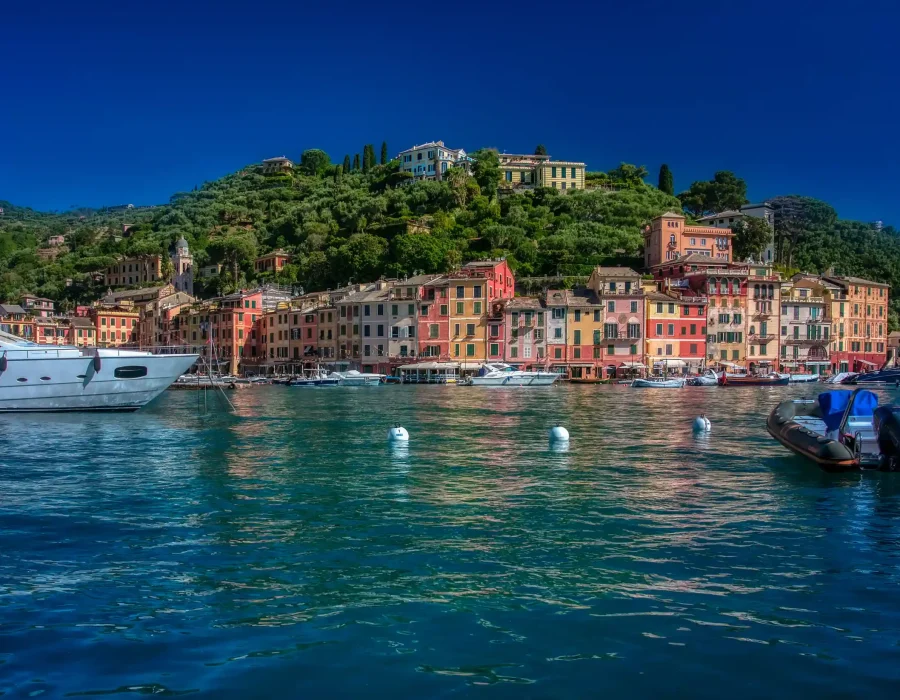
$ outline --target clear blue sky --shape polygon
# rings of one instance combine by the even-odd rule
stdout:
[[[654,183],[660,163],[670,164],[678,191],[720,169],[731,169],[748,181],[751,200],[796,192],[830,201],[843,217],[900,224],[900,184],[898,2],[860,2],[733,1],[512,3],[232,2],[9,2],[3,11],[0,62],[0,198],[41,209],[167,202],[169,195],[275,154],[298,158],[303,148],[322,147],[336,160],[387,139],[392,154],[412,144],[440,138],[455,147],[530,151],[540,141],[556,157],[586,161],[589,169],[608,169],[623,161],[647,165]]]

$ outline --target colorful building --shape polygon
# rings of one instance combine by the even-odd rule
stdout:
[[[34,295],[24,295],[21,300],[21,306],[25,309],[26,313],[36,317],[42,317],[46,318],[54,315],[55,311],[55,302],[50,299],[38,297]]]
[[[91,317],[93,321],[97,346],[104,348],[111,347],[132,346],[136,347],[138,343],[138,324],[140,313],[133,303],[129,301],[123,301],[117,304],[96,303],[91,309]]]
[[[550,155],[518,154],[499,153],[499,158],[501,174],[500,191],[515,191],[532,189],[536,187],[545,187],[557,189],[563,192],[568,192],[585,188],[585,163],[581,162],[553,160]]]
[[[779,367],[782,372],[822,374],[831,364],[829,349],[831,343],[833,318],[831,312],[830,297],[841,289],[815,277],[798,276],[781,284],[781,346]]]
[[[779,322],[781,303],[781,277],[773,271],[771,265],[750,263],[747,284],[748,288],[747,311],[748,320],[747,339],[748,349],[747,353],[748,367],[751,371],[759,369],[772,369],[778,365],[780,354]]]
[[[467,362],[488,360],[488,331],[487,320],[490,303],[502,299],[511,299],[514,295],[514,279],[507,262],[503,259],[471,262],[444,278],[448,284],[450,355],[452,359]]]
[[[685,370],[697,374],[705,364],[707,335],[706,297],[683,295],[674,293],[648,292],[646,298],[646,355],[645,364],[649,369],[666,370]]]
[[[610,378],[625,370],[639,369],[643,363],[644,349],[645,292],[641,284],[641,276],[633,270],[623,267],[595,267],[590,276],[588,285],[602,305],[601,317],[603,324],[598,358],[597,328],[593,329],[594,360],[599,359],[604,369],[604,377]]]
[[[507,363],[529,370],[543,367],[547,364],[546,339],[546,308],[540,299],[533,297],[517,297],[506,301],[493,302],[498,312],[502,314],[502,324],[489,323],[489,344],[488,361],[502,359]]]
[[[451,167],[467,165],[468,158],[464,149],[453,149],[445,146],[444,141],[435,141],[420,145],[416,145],[399,153],[395,158],[400,161],[400,168],[401,172],[411,173],[415,179],[440,180],[445,172]]]
[[[547,350],[551,371],[564,375],[568,373],[568,344],[567,309],[568,299],[567,290],[547,290],[545,301],[547,311],[546,320],[547,325],[545,334]]]
[[[833,372],[852,371],[866,371],[879,368],[887,361],[889,285],[854,277],[826,275],[821,279],[840,288],[842,296],[832,300],[832,310],[837,329],[832,343],[831,368]]]
[[[290,260],[290,255],[283,250],[279,249],[258,257],[254,262],[254,269],[258,272],[265,273],[263,272],[279,273]]]
[[[694,255],[706,256],[718,262],[730,262],[732,258],[731,242],[733,235],[730,229],[705,226],[686,225],[686,219],[682,214],[668,212],[652,220],[651,225],[644,231],[645,267],[650,270],[659,265],[677,260],[682,257]]]
[[[106,268],[103,273],[103,282],[110,286],[122,286],[153,283],[163,279],[162,257],[158,255],[147,255],[120,259],[113,265]]]

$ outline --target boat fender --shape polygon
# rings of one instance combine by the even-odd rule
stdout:
[[[101,358],[98,353],[93,356],[93,368],[95,373],[99,372],[102,366],[102,362]]]
[[[709,420],[705,415],[706,414],[702,414],[696,418],[693,423],[693,432],[709,432],[711,429],[711,424]]]
[[[6,351],[5,350],[0,358],[0,373],[5,372],[8,368],[8,360]]]
[[[401,426],[395,425],[388,430],[388,441],[393,442],[409,442],[409,434],[407,430]]]
[[[569,433],[566,428],[560,426],[556,426],[551,429],[549,434],[549,438],[551,442],[565,442],[569,441]]]

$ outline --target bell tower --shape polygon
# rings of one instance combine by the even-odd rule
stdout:
[[[193,295],[193,259],[189,249],[187,241],[182,235],[175,244],[175,252],[172,258],[173,267],[174,271],[173,284],[176,290]]]

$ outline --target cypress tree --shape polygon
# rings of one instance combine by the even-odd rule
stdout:
[[[386,165],[388,161],[388,149],[386,141],[383,141],[381,148],[381,157],[380,161],[381,165]]]
[[[342,181],[342,177],[344,171],[342,166],[339,165],[334,167],[333,178],[335,184],[340,185]]]
[[[547,152],[546,147],[542,144],[538,144],[538,145],[535,149],[535,150],[534,154],[537,155],[546,156]]]
[[[360,168],[360,156],[357,152],[354,156],[352,168],[353,171],[358,171]]]
[[[367,173],[371,165],[369,147],[367,143],[364,147],[362,155],[362,171]]]
[[[350,172],[351,168],[351,161],[349,155],[345,155],[343,162],[343,172],[346,174]]]
[[[662,164],[659,171],[658,188],[661,191],[671,196],[674,196],[674,181],[673,176],[667,164]]]

